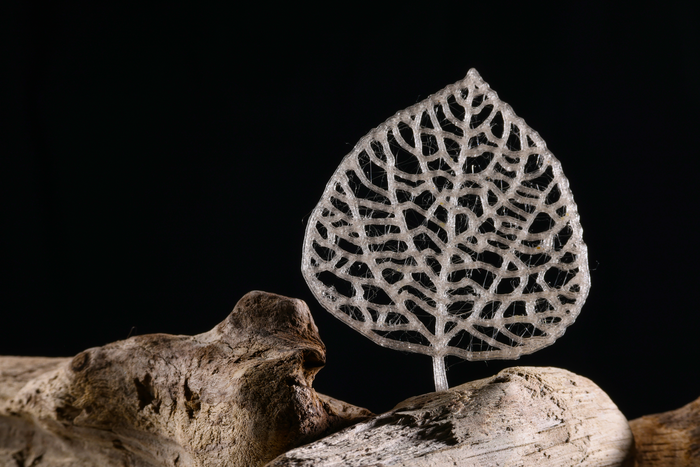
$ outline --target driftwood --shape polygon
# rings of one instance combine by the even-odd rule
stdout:
[[[0,466],[237,466],[260,465],[291,448],[323,436],[371,414],[367,411],[316,393],[311,387],[314,376],[325,362],[325,349],[308,309],[303,301],[260,292],[251,292],[241,299],[227,319],[207,333],[194,336],[151,335],[139,336],[82,352],[72,359],[27,359],[7,357],[0,360]]]
[[[512,367],[502,371],[493,377],[468,383],[443,392],[433,393],[408,399],[390,411],[316,442],[287,452],[272,462],[268,466],[362,466],[366,465],[425,466],[562,466],[581,465],[600,466],[621,465],[633,442],[631,432],[625,418],[605,393],[589,380],[564,370],[553,368]]]
[[[700,398],[676,410],[664,413],[645,416],[631,421],[630,425],[633,431],[635,439],[635,446],[632,465],[638,467],[683,467],[700,466]]]
[[[406,400],[382,416],[320,394],[311,387],[315,375],[325,362],[325,349],[305,302],[262,292],[251,292],[241,299],[231,314],[211,331],[196,336],[144,335],[87,350],[71,358],[0,357],[0,466],[234,466],[373,465],[434,466],[473,465],[623,465],[628,466],[697,465],[700,401],[668,414],[645,417],[631,422],[637,443],[635,448],[627,421],[604,392],[587,379],[561,369],[514,367],[487,379]]]

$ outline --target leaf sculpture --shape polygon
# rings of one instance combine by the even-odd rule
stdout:
[[[545,142],[471,69],[463,80],[398,113],[363,137],[334,173],[308,222],[303,249],[302,272],[314,295],[326,309],[347,324],[382,346],[432,355],[436,390],[448,389],[444,359],[449,354],[469,360],[514,359],[552,344],[577,317],[591,287],[586,250],[575,202],[558,160],[547,150]]]

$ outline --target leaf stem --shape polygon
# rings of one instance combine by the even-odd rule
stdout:
[[[449,389],[449,386],[447,381],[445,364],[443,356],[433,356],[433,368],[435,384],[436,392],[445,391]]]

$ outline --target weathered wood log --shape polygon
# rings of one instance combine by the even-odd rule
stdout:
[[[39,359],[3,357],[0,363],[0,465],[73,466],[258,466],[300,444],[322,437],[372,413],[316,393],[311,386],[314,376],[325,362],[325,349],[306,304],[302,301],[262,292],[251,292],[242,298],[228,318],[210,331],[196,336],[144,335],[87,350],[70,359]]]
[[[0,407],[2,407],[19,392],[26,383],[48,372],[54,371],[72,359],[70,358],[34,357],[24,357],[2,356],[0,359]]]
[[[622,465],[640,467],[700,464],[700,399],[674,412],[644,417],[631,423],[637,441],[634,449],[629,425],[608,397],[591,381],[561,369],[512,367],[493,377],[440,392],[411,398],[378,417],[368,411],[314,392],[311,383],[325,360],[325,349],[306,305],[301,301],[262,292],[251,292],[241,299],[230,316],[211,331],[195,336],[150,335],[139,336],[82,352],[74,358],[0,357],[0,466],[156,466],[297,465],[400,465],[404,466],[491,465]]]
[[[688,467],[700,465],[700,398],[676,410],[658,414],[644,416],[631,421],[630,425],[634,435],[635,443],[632,466],[637,467]]]
[[[365,421],[313,443],[291,450],[269,463],[268,467],[299,466],[427,466],[436,467],[461,465],[478,466],[621,466],[633,443],[632,434],[625,418],[605,393],[588,379],[560,369],[550,368],[512,367],[502,371],[493,377],[468,383],[445,391],[410,398],[388,412]]]

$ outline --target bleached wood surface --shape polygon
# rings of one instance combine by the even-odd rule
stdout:
[[[427,394],[406,400],[389,412],[353,426],[316,442],[287,452],[270,463],[267,467],[298,466],[428,466],[435,467],[463,465],[476,466],[621,466],[634,440],[625,418],[605,393],[588,379],[557,368],[512,367],[502,371],[493,377],[468,383],[443,392]]]

